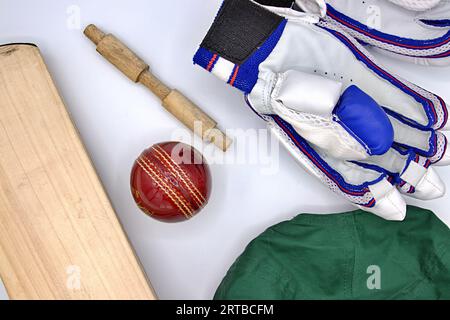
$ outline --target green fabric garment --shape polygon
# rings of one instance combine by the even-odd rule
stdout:
[[[337,299],[341,300],[354,299],[450,299],[450,229],[430,211],[410,206],[405,222],[389,222],[369,213],[358,211],[337,215],[301,215],[290,221],[279,224],[269,229],[251,243],[230,269],[215,295],[216,300],[265,299],[284,300]]]

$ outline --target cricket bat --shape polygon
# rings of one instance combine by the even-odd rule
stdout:
[[[12,44],[0,46],[0,277],[3,281],[10,299],[53,300],[58,299],[84,300],[116,299],[133,299],[146,300],[155,299],[155,295],[114,211],[43,60],[38,47],[28,44]]]
[[[6,300],[8,299],[6,291],[6,289],[5,289],[2,281],[0,277],[0,301],[2,300]]]

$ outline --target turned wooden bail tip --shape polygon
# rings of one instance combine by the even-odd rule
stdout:
[[[99,29],[93,24],[90,24],[85,28],[84,33],[95,45],[98,45],[103,38],[104,38],[106,34]]]

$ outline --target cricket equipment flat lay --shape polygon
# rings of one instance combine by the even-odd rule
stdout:
[[[363,1],[355,0],[326,0],[328,6],[327,15],[324,19],[329,23],[338,25],[351,35],[362,42],[380,49],[384,52],[393,54],[398,57],[402,57],[420,64],[441,66],[450,64],[450,1],[446,0],[415,1],[407,0],[367,0]],[[318,2],[322,5],[325,0],[309,0],[314,3]]]
[[[295,7],[292,1],[262,1],[225,0],[215,21],[194,58],[194,62],[245,93],[247,103],[268,125],[271,130],[302,165],[331,189],[341,194],[357,206],[389,220],[404,220],[407,207],[402,194],[425,200],[438,198],[444,195],[446,187],[433,168],[432,164],[445,165],[450,164],[450,156],[446,153],[447,139],[442,130],[447,128],[448,110],[443,99],[393,74],[378,64],[358,41],[336,24],[321,16],[321,6],[317,13],[300,11],[309,1],[297,1]]]
[[[216,292],[215,299],[224,300],[256,299],[295,300],[365,300],[450,299],[450,229],[430,211],[415,207],[408,207],[408,216],[403,223],[390,222],[360,211],[334,215],[318,215],[302,214],[290,221],[284,222],[270,228],[250,243],[243,253],[232,266]]]

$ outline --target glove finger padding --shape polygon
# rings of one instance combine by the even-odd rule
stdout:
[[[400,148],[393,148],[385,154],[380,156],[374,156],[358,163],[360,166],[382,172],[393,178],[392,183],[398,186],[400,192],[422,200],[429,200],[439,198],[444,195],[446,190],[445,185],[433,168],[431,166],[431,161],[424,157],[419,156],[410,150],[404,150]]]
[[[366,211],[371,212],[387,220],[401,221],[405,218],[406,210],[406,203],[397,189],[388,179],[388,175],[383,170],[377,171],[372,168],[363,166],[359,164],[334,158],[329,156],[323,151],[316,148],[303,139],[291,125],[277,116],[263,116],[272,132],[295,158],[304,167],[333,191],[343,196],[350,202]]]
[[[397,187],[403,192],[415,189],[417,198],[433,198],[442,195],[441,180],[429,168],[431,164],[448,159],[445,153],[447,144],[445,136],[436,131],[447,124],[447,109],[442,99],[393,75],[375,63],[364,48],[338,26],[319,19],[314,20],[310,14],[294,11],[289,4],[283,9],[277,8],[275,12],[282,12],[287,18],[275,14],[251,1],[235,0],[225,0],[213,25],[194,58],[194,62],[245,93],[249,104],[269,125],[271,129],[297,160],[307,169],[333,190],[341,194],[354,204],[387,219],[402,220],[406,211],[406,205]],[[268,5],[279,5],[282,1],[263,1]],[[438,185],[431,192],[430,184]]]
[[[371,0],[362,1],[346,0],[310,0],[322,2],[327,1],[327,16],[323,19],[331,24],[335,24],[362,42],[371,45],[388,53],[419,64],[441,66],[450,65],[450,2],[446,0],[440,1],[416,1],[394,0],[389,1]]]
[[[440,0],[388,0],[391,2],[408,10],[417,11],[425,11],[431,9],[437,5],[442,1]]]
[[[447,133],[433,130],[434,129],[421,129],[413,127],[407,123],[404,122],[393,116],[389,116],[390,121],[394,129],[395,136],[394,137],[395,146],[410,150],[411,150],[421,156],[428,158],[432,164],[443,166],[450,165],[450,155],[447,151],[448,142]]]
[[[420,22],[424,23],[429,26],[432,27],[450,28],[450,6],[448,0],[442,0],[439,4],[419,15]]]

